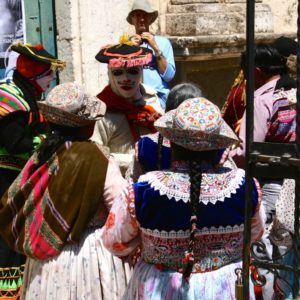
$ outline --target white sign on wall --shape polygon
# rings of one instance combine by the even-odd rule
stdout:
[[[0,10],[1,14],[0,21],[0,78],[6,77],[12,75],[12,71],[15,66],[16,59],[18,54],[10,50],[10,45],[18,41],[25,42],[24,32],[25,34],[24,25],[24,17],[23,0],[0,0]]]

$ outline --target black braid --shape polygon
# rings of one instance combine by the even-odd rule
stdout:
[[[184,261],[186,264],[183,271],[183,275],[185,279],[189,278],[193,268],[194,262],[194,255],[193,250],[195,242],[195,236],[197,229],[197,216],[199,208],[199,200],[201,188],[202,174],[201,165],[202,165],[201,161],[197,160],[198,161],[190,161],[190,209],[191,213],[190,226],[190,237],[189,241],[188,250],[186,251]]]
[[[163,137],[160,133],[158,136],[158,140],[157,155],[157,170],[161,170],[162,168],[162,151],[163,141]]]
[[[187,251],[185,252],[185,256],[183,259],[184,266],[183,269],[183,278],[188,280],[190,276],[193,269],[194,261],[194,253],[193,253],[195,241],[195,237],[197,230],[197,214],[199,214],[199,200],[201,191],[202,173],[202,165],[204,161],[212,166],[216,164],[218,152],[217,150],[207,151],[198,152],[185,149],[184,148],[173,143],[171,143],[172,155],[172,161],[180,160],[189,162],[190,166],[190,210],[191,214],[190,225],[190,237]]]
[[[13,76],[13,80],[16,85],[20,88],[24,96],[25,101],[29,104],[30,108],[30,110],[32,113],[32,121],[31,125],[32,129],[36,131],[36,133],[40,133],[41,131],[41,127],[38,107],[36,102],[40,99],[35,95],[35,91],[33,86],[29,83],[27,79],[22,76],[17,70],[15,70]]]

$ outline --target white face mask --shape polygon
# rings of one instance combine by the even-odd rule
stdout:
[[[55,74],[53,70],[49,70],[45,75],[35,81],[39,85],[43,92],[44,92],[49,89],[51,81],[55,78]]]
[[[139,85],[141,81],[142,73],[142,67],[138,67],[126,68],[113,68],[108,70],[109,82],[113,91],[118,95],[127,99],[133,100],[141,97],[140,92]]]

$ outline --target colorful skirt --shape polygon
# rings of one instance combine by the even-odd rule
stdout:
[[[24,265],[18,267],[0,268],[0,300],[16,300],[20,298],[20,293],[22,285],[22,278],[24,270]]]
[[[22,293],[21,299],[57,300],[66,299],[70,300],[81,299],[87,300],[92,299],[117,300],[121,298],[129,281],[131,274],[131,270],[129,264],[125,263],[120,259],[111,255],[103,246],[101,237],[102,229],[88,229],[83,235],[79,244],[73,245],[67,245],[59,255],[53,258],[46,260],[39,260],[27,259],[24,274]]]
[[[240,268],[242,264],[241,262],[233,263],[214,271],[203,273],[196,273],[192,274],[188,282],[183,278],[181,273],[173,271],[161,271],[154,265],[148,264],[140,260],[135,267],[131,280],[122,299],[125,300],[207,300],[236,300],[235,291],[235,282],[237,278],[235,271],[236,268]],[[250,299],[253,300],[255,299],[253,286],[250,282]]]
[[[4,240],[0,236],[0,300],[15,300],[20,298],[20,292],[22,284],[22,280],[24,269],[26,257],[14,251],[9,248]]]

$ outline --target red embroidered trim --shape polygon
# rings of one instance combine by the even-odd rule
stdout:
[[[129,186],[128,189],[128,194],[126,198],[127,202],[127,207],[131,217],[134,220],[136,220],[135,205],[135,197],[134,190],[132,186]]]
[[[136,56],[141,54],[143,51],[143,49],[139,49],[139,51],[133,53],[127,54],[121,55],[123,54],[115,53],[115,54],[108,51],[108,49],[107,49],[105,50],[104,50],[103,54],[114,57],[122,57],[129,58],[129,59]]]

